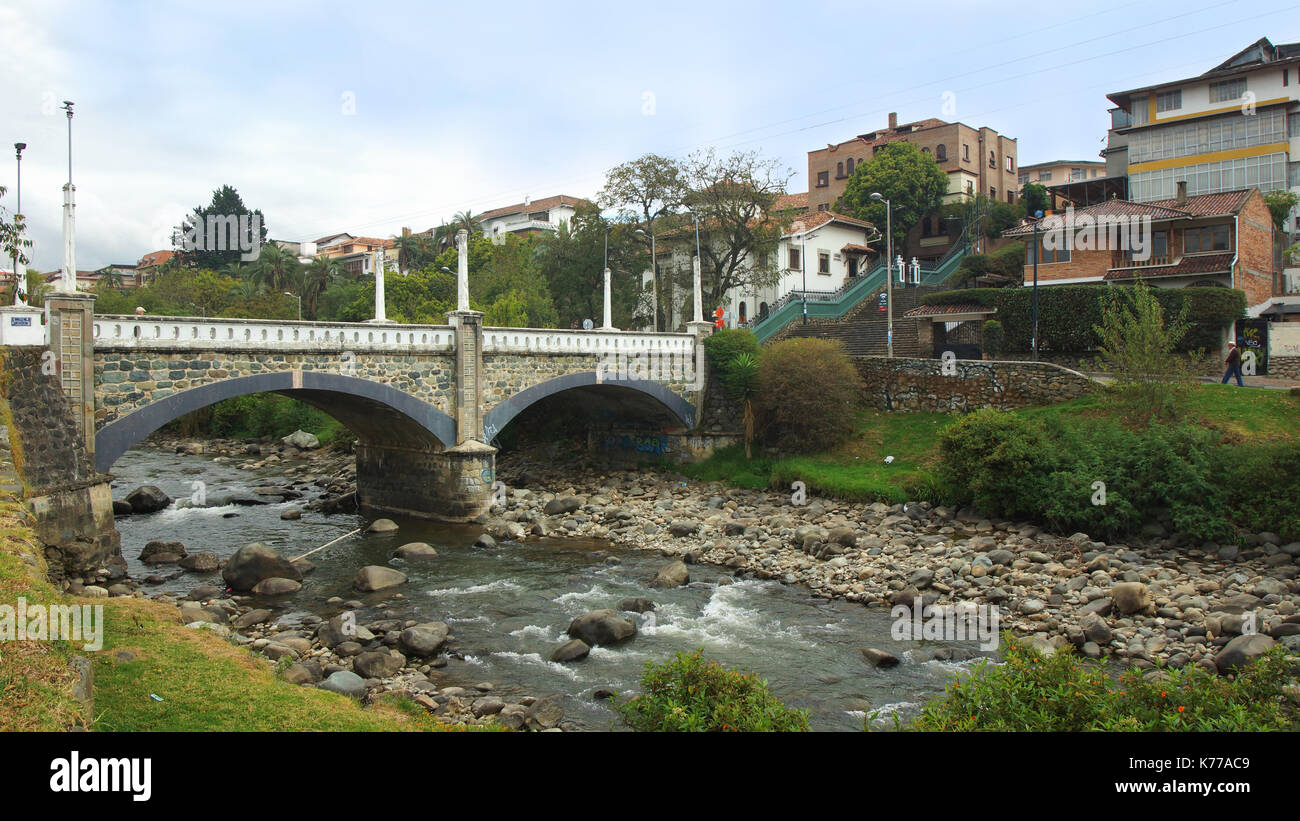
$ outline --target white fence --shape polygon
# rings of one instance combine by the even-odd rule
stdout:
[[[98,349],[216,350],[239,349],[267,349],[300,351],[379,350],[418,350],[424,352],[449,352],[454,350],[455,329],[449,326],[384,323],[334,323],[182,317],[120,316],[100,315],[93,319],[94,346]],[[593,354],[640,352],[680,355],[694,354],[696,337],[684,334],[484,327],[482,344],[486,353]]]

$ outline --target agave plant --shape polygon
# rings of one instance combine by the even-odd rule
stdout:
[[[752,458],[752,444],[754,437],[754,420],[753,399],[758,392],[759,359],[751,352],[741,352],[733,358],[727,377],[728,389],[743,402],[746,459]]]

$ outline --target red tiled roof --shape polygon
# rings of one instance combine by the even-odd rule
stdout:
[[[841,250],[842,253],[877,253],[876,250],[864,245],[850,243],[845,245]]]
[[[866,229],[875,230],[875,226],[870,222],[846,216],[829,210],[824,211],[818,211],[796,218],[793,222],[787,236],[798,233],[812,230],[831,221],[839,222]]]
[[[807,191],[802,193],[786,194],[779,197],[775,200],[770,210],[774,212],[789,210],[807,210],[809,206],[809,196]]]
[[[935,118],[928,118],[918,121],[900,124],[894,128],[885,127],[838,144],[828,144],[827,148],[817,150],[833,153],[845,146],[871,146],[904,139],[914,132],[921,130],[952,125],[949,122]],[[874,135],[874,139],[869,138]]]
[[[1233,253],[1216,253],[1184,256],[1175,264],[1164,266],[1147,266],[1113,269],[1107,272],[1104,278],[1108,280],[1144,278],[1143,279],[1177,276],[1230,273]]]
[[[137,264],[137,267],[149,267],[164,264],[172,259],[174,252],[169,250],[160,250],[145,254]]]
[[[952,315],[972,313],[987,314],[996,313],[996,308],[986,306],[975,303],[948,303],[950,304],[922,305],[905,312],[904,317],[922,317]]]
[[[1255,189],[1246,189],[1205,195],[1189,196],[1181,203],[1174,199],[1145,202],[1113,199],[1081,208],[1073,209],[1074,221],[1083,216],[1100,217],[1148,217],[1155,221],[1229,215],[1237,214]],[[1058,212],[1039,221],[1039,230],[1044,231],[1063,226],[1065,214]],[[1002,232],[1003,237],[1025,236],[1032,234],[1035,223],[1031,221]]]
[[[558,206],[575,206],[580,203],[589,202],[585,199],[564,195],[557,195],[532,201],[526,204],[522,202],[514,205],[494,209],[473,216],[476,223],[495,218],[519,213],[548,210]]]

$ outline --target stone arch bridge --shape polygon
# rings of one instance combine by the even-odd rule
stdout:
[[[341,323],[92,315],[85,310],[78,325],[91,333],[69,333],[73,311],[51,317],[50,328],[63,331],[51,344],[59,357],[65,392],[82,407],[97,469],[106,473],[119,456],[150,433],[182,415],[226,399],[267,391],[290,396],[327,412],[357,434],[358,495],[361,505],[376,510],[453,519],[473,518],[488,507],[495,473],[493,440],[520,413],[547,397],[568,393],[577,408],[623,425],[682,434],[696,427],[703,398],[703,353],[696,334],[708,332],[703,326],[688,334],[550,330],[483,327],[478,312],[453,312],[449,325],[405,325],[385,322]]]

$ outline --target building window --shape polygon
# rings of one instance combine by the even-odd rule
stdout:
[[[739,304],[739,322],[744,324],[747,320],[747,308],[746,303],[742,301]]]
[[[1181,109],[1181,89],[1176,89],[1172,91],[1157,93],[1157,113],[1162,112]]]
[[[974,194],[974,182],[969,180],[966,183],[966,190],[967,194]]]
[[[1020,172],[1018,180],[1020,185],[1023,186],[1029,182],[1029,172],[1024,172]]]
[[[818,211],[829,211],[829,204],[823,203],[818,205]]]
[[[844,168],[844,163],[841,161],[837,163],[837,173],[836,178],[841,179],[845,177]]]
[[[1015,203],[1015,193],[1011,191],[1007,191],[1007,203]]]
[[[990,187],[990,199],[997,200],[997,191],[996,187]]]
[[[962,160],[969,163],[970,159],[969,144],[962,143]]]
[[[1262,191],[1271,191],[1285,187],[1287,178],[1286,153],[1279,152],[1273,154],[1241,158],[1133,173],[1129,177],[1130,200],[1141,202],[1168,199],[1175,197],[1177,181],[1187,181],[1187,195],[1192,196],[1249,188],[1258,188]],[[1237,117],[1242,120],[1258,120],[1262,113],[1253,117]]]
[[[1014,159],[1012,156],[1008,155],[1006,158],[1006,169],[1007,173],[1015,173]]]
[[[944,144],[937,144],[935,151],[935,156],[937,160],[942,162],[947,160],[946,145]]]
[[[1040,170],[1038,177],[1038,182],[1044,182],[1052,180],[1052,171],[1048,170]]]
[[[847,173],[850,177],[854,172],[854,168],[855,162],[853,158],[849,158],[847,161]]]
[[[818,254],[818,273],[828,275],[830,274],[830,253],[821,250]]]
[[[1283,87],[1289,86],[1289,69],[1283,68],[1282,83]]]
[[[923,217],[922,226],[922,236],[927,237],[932,236],[932,224],[930,216]]]
[[[800,249],[792,247],[788,249],[788,269],[801,269],[800,260]]]
[[[1246,91],[1246,78],[1240,78],[1209,84],[1209,95],[1211,103],[1234,101],[1240,99]]]
[[[829,184],[829,172],[825,171],[822,171],[817,173],[817,187],[827,187]]]
[[[1038,244],[1039,256],[1039,264],[1050,264],[1066,262],[1070,262],[1070,252],[1068,248],[1061,248],[1050,250],[1043,247],[1044,238],[1040,237]],[[1026,265],[1034,265],[1034,244],[1026,244]]]
[[[1071,168],[1070,175],[1070,181],[1079,181],[1085,179],[1085,170],[1081,168]]]
[[[995,170],[997,168],[995,151],[990,150],[989,154],[988,167]]]
[[[1196,253],[1229,250],[1229,225],[1223,224],[1189,229],[1184,230],[1184,253],[1191,254]]]

